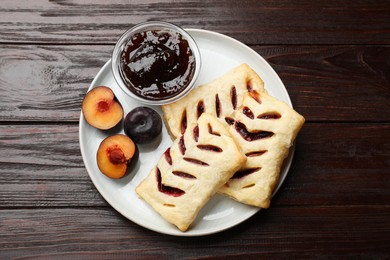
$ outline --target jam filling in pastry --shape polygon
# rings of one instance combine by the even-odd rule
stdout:
[[[247,158],[242,153],[231,136],[228,130],[217,118],[206,113],[202,113],[196,123],[187,125],[186,131],[175,140],[170,148],[168,148],[146,178],[136,187],[136,193],[143,199],[166,220],[175,225],[182,231],[186,231],[194,220],[200,210],[222,185],[224,185],[245,162]]]
[[[280,101],[264,92],[258,92],[254,91],[245,95],[241,107],[235,112],[231,116],[232,121],[229,130],[238,145],[247,158],[245,165],[238,171],[233,176],[218,192],[229,196],[243,203],[263,208],[269,207],[272,194],[275,187],[278,182],[280,170],[284,159],[288,156],[290,147],[292,146],[297,135],[304,123],[305,119],[299,114],[285,103]]]
[[[201,114],[205,112],[218,118],[226,127],[229,120],[226,116],[233,113],[237,108],[241,106],[244,94],[253,91],[257,91],[261,92],[265,91],[262,79],[257,75],[255,71],[246,64],[242,64],[215,80],[207,84],[202,85],[194,89],[185,97],[173,103],[162,106],[163,114],[167,129],[173,139],[184,133],[188,125],[196,123]]]
[[[273,191],[279,179],[280,170],[284,159],[288,156],[289,150],[304,122],[304,118],[286,104],[268,95],[260,78],[248,65],[244,64],[239,66],[217,79],[193,90],[184,98],[174,103],[162,107],[167,128],[173,138],[175,138],[185,131],[188,125],[194,122],[204,113],[208,113],[216,117],[228,128],[237,144],[246,156],[248,162],[218,191],[243,203],[263,208],[268,208]]]

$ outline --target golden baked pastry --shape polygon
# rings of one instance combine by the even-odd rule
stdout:
[[[264,92],[262,93],[254,91],[245,95],[241,107],[231,116],[234,120],[229,130],[236,142],[247,157],[246,164],[218,191],[243,203],[263,208],[269,207],[272,194],[275,187],[278,182],[280,170],[284,159],[288,156],[289,150],[295,139],[305,120],[303,117],[285,103],[280,101]]]
[[[264,84],[262,80],[252,68],[246,64],[242,64],[212,82],[202,85],[192,90],[188,95],[176,102],[162,106],[164,118],[168,131],[173,139],[184,133],[187,126],[196,122],[200,115],[204,112],[217,117],[225,125],[225,116],[229,115],[234,112],[237,108],[241,106],[243,95],[249,91],[255,90],[260,92],[264,91]]]
[[[196,124],[190,124],[184,134],[178,137],[162,156],[155,167],[151,171],[149,175],[136,187],[136,193],[149,204],[164,218],[169,222],[175,225],[182,231],[186,231],[194,220],[200,210],[206,203],[212,195],[216,193],[219,188],[230,179],[235,172],[245,163],[246,159],[237,146],[227,129],[213,116],[203,112]]]
[[[228,128],[237,144],[247,156],[247,160],[245,164],[225,186],[221,187],[220,192],[246,204],[264,208],[269,207],[272,193],[279,179],[279,174],[283,161],[288,155],[290,147],[304,122],[304,118],[286,104],[268,95],[259,76],[248,66],[248,65],[243,64],[215,80],[198,88],[194,89],[191,93],[179,101],[172,104],[163,106],[163,112],[167,127],[172,137],[176,137],[185,131],[187,124],[195,122],[204,111],[215,116]]]

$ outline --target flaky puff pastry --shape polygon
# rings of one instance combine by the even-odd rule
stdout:
[[[173,140],[183,133],[188,125],[195,124],[201,113],[205,112],[218,118],[225,125],[225,116],[229,115],[234,112],[237,108],[241,106],[243,96],[250,91],[264,92],[264,84],[262,80],[252,68],[246,64],[241,65],[232,69],[220,77],[206,84],[200,86],[194,89],[185,97],[173,103],[162,106],[164,121],[169,133]]]
[[[246,158],[242,153],[231,136],[227,128],[222,125],[217,118],[206,113],[202,113],[197,122],[188,126],[184,134],[178,137],[162,156],[155,167],[151,171],[149,175],[136,187],[136,193],[150,205],[166,220],[175,225],[182,231],[186,231],[194,220],[201,208],[205,205],[212,195],[216,193],[219,188],[230,179],[235,172],[245,163]]]
[[[230,116],[234,121],[230,127],[229,130],[238,145],[247,157],[246,163],[218,192],[229,196],[240,202],[251,205],[263,208],[269,207],[272,194],[275,187],[278,182],[281,168],[283,161],[287,157],[297,135],[304,123],[305,119],[299,114],[285,103],[271,96],[264,92],[257,92],[255,91],[245,94],[241,107]]]

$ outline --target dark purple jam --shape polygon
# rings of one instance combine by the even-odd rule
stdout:
[[[170,98],[176,96],[186,88],[191,80],[195,70],[195,59],[187,41],[180,33],[168,30],[152,30],[134,34],[129,41],[122,52],[120,61],[121,75],[123,80],[129,89],[131,91],[138,96],[151,100],[160,100]]]

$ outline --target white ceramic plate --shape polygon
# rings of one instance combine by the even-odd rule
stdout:
[[[150,145],[139,145],[140,156],[133,172],[122,179],[118,180],[111,179],[102,174],[97,167],[96,154],[99,145],[104,138],[115,133],[123,132],[123,128],[111,131],[102,131],[89,126],[81,113],[79,133],[81,153],[88,173],[96,188],[109,204],[128,219],[146,228],[162,233],[179,236],[197,236],[215,233],[232,227],[246,220],[256,213],[260,209],[239,203],[221,195],[215,195],[200,212],[188,232],[182,232],[167,222],[147,204],[136,195],[135,188],[149,172],[172,142],[164,125],[161,137]],[[265,87],[272,96],[284,101],[291,106],[289,96],[281,80],[272,68],[263,58],[250,48],[236,40],[218,33],[204,30],[192,29],[186,29],[194,38],[200,49],[202,61],[202,66],[197,85],[202,84],[214,79],[242,63],[247,63],[261,76],[265,83]],[[111,70],[111,61],[108,61],[99,72],[88,90],[100,85],[108,86],[113,90],[124,109],[125,115],[134,108],[143,105],[125,95],[114,80]],[[282,169],[280,181],[275,192],[279,189],[289,169],[293,156],[293,148]],[[160,107],[151,107],[162,114]]]

